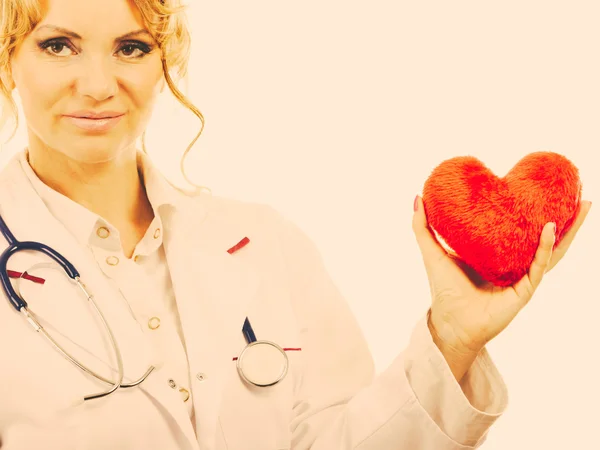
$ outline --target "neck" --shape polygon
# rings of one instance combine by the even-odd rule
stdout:
[[[153,214],[144,186],[142,176],[138,173],[137,154],[134,146],[122,152],[112,160],[99,163],[87,163],[71,159],[62,153],[48,148],[41,148],[34,145],[28,147],[29,163],[36,174],[46,185],[102,217],[117,228],[126,227],[140,227],[152,220]]]

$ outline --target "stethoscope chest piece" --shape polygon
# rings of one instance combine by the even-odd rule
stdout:
[[[244,381],[255,386],[262,387],[272,386],[282,380],[287,374],[289,363],[288,357],[284,350],[278,345],[272,342],[264,340],[252,342],[246,346],[240,355],[237,360],[237,369],[240,376]]]

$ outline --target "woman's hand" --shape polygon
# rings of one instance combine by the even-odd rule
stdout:
[[[506,328],[518,313],[529,301],[542,280],[545,273],[555,266],[565,254],[586,217],[591,207],[591,202],[582,202],[580,211],[575,221],[558,246],[552,251],[555,241],[553,224],[549,223],[543,228],[538,249],[528,273],[514,285],[507,287],[497,287],[483,280],[470,268],[445,250],[437,240],[428,225],[421,197],[417,197],[415,204],[417,209],[413,218],[413,229],[422,254],[429,281],[432,298],[432,304],[428,324],[434,341],[444,355],[458,381],[462,378],[482,348],[493,338]]]

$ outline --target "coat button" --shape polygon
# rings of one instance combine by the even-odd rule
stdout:
[[[154,330],[160,327],[160,318],[156,317],[153,317],[149,319],[148,323],[148,327],[153,330]]]
[[[136,255],[134,258],[134,262],[137,262],[135,263],[139,262],[140,258],[140,255]]]
[[[202,382],[203,381],[206,379],[206,375],[203,373],[198,373],[196,376],[197,379]]]
[[[190,396],[190,394],[188,390],[184,388],[180,388],[179,391],[182,395],[183,401],[186,402],[187,402]]]
[[[106,263],[112,266],[116,266],[119,262],[119,261],[118,257],[114,256],[110,256],[106,258]]]
[[[108,228],[104,227],[99,227],[97,230],[97,234],[100,238],[104,239],[110,236],[110,231]]]
[[[154,237],[155,239],[159,238],[161,230],[159,229],[161,228],[157,228],[154,233]]]

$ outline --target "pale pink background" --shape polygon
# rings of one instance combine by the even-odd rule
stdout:
[[[300,225],[319,246],[331,274],[353,308],[368,338],[379,372],[405,347],[413,326],[429,306],[429,289],[411,226],[413,200],[431,170],[445,159],[462,155],[475,155],[499,175],[503,175],[521,158],[532,151],[555,151],[568,157],[581,171],[585,198],[600,203],[600,62],[600,3],[592,1],[549,2],[343,1],[190,2],[194,39],[193,59],[186,91],[206,117],[206,128],[188,160],[190,174],[200,183],[211,187],[215,194],[271,204]],[[485,450],[591,448],[597,441],[600,366],[599,337],[600,296],[597,282],[600,260],[599,218],[596,203],[567,256],[546,278],[533,300],[508,329],[488,346],[510,389],[510,408],[492,429]],[[178,158],[198,131],[199,121],[166,94],[150,125],[148,144],[150,153],[173,180],[179,183]],[[2,154],[2,162],[26,143],[22,129],[17,138]]]

